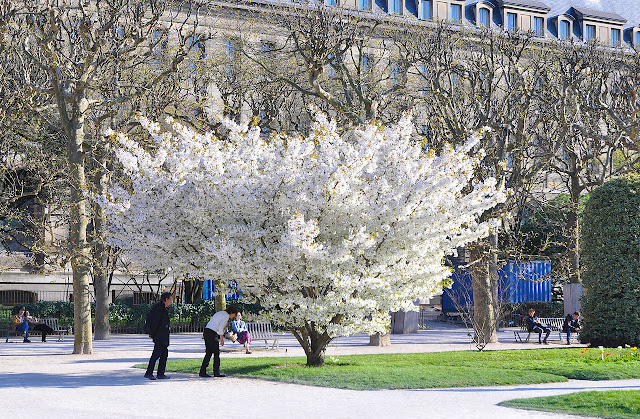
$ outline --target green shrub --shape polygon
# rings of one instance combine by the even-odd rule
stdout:
[[[12,314],[17,314],[20,308],[24,306],[27,311],[32,315],[39,318],[48,318],[69,319],[73,318],[74,309],[73,302],[55,301],[57,302],[45,301],[34,304],[15,305],[11,310]],[[92,317],[95,313],[95,303],[91,303],[91,307]]]
[[[564,317],[564,309],[563,302],[555,301],[533,301],[529,302],[515,303],[507,302],[502,304],[502,312],[506,314],[520,314],[527,317],[529,309],[534,309],[537,317],[546,318],[553,318]]]
[[[582,277],[585,290],[581,303],[584,326],[580,336],[582,341],[597,346],[615,347],[627,344],[640,347],[640,176],[632,175],[611,180],[593,191],[585,209],[582,230],[581,261],[584,272]]]
[[[190,324],[198,324],[207,323],[216,312],[214,300],[199,300],[192,304],[180,303],[170,305],[168,310],[171,320],[176,323],[179,319]],[[23,305],[31,314],[39,318],[53,317],[73,323],[73,302],[57,302],[43,301],[33,304],[17,305],[6,311],[5,317],[15,315]],[[109,321],[113,324],[142,327],[146,319],[147,314],[154,305],[141,304],[129,307],[125,303],[118,301],[109,305]],[[238,300],[229,300],[227,305],[233,305],[243,312],[245,321],[251,321],[257,318],[258,314],[262,311],[262,307],[254,304],[245,304]],[[92,316],[95,316],[95,303],[91,303]]]

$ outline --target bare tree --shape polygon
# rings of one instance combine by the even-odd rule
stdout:
[[[90,191],[101,192],[106,175],[108,148],[101,131],[127,118],[120,118],[135,109],[170,75],[175,73],[192,46],[187,39],[207,36],[197,31],[200,15],[212,11],[195,2],[183,1],[179,2],[156,0],[113,0],[90,2],[67,0],[47,1],[25,0],[12,3],[1,24],[4,54],[12,54],[14,67],[5,72],[15,80],[23,79],[22,88],[15,92],[25,110],[36,113],[59,130],[66,139],[69,189],[69,239],[66,251],[73,270],[74,296],[74,353],[92,353],[89,283],[93,266],[98,306],[97,337],[108,337],[108,289],[105,285],[106,271],[106,249],[102,244],[104,224],[100,218],[100,212],[91,208]],[[176,46],[169,60],[159,61],[156,48],[163,43],[170,33]]]

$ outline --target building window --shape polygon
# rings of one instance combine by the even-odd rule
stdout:
[[[420,1],[419,14],[419,18],[422,19],[426,20],[432,18],[431,9],[431,0],[422,0]]]
[[[399,84],[401,80],[402,70],[401,64],[395,63],[391,65],[391,79],[394,85]]]
[[[338,4],[338,0],[327,0],[326,3],[328,5],[333,6],[337,6]]]
[[[560,20],[559,23],[558,31],[558,35],[560,39],[568,39],[570,35],[570,22],[565,20]]]
[[[611,45],[614,46],[618,46],[620,42],[620,29],[611,29]]]
[[[400,15],[401,13],[401,0],[388,0],[389,8],[389,13],[394,14]]]
[[[486,27],[490,27],[490,13],[489,9],[483,7],[478,9],[478,22],[479,26]]]
[[[534,22],[533,20],[534,26],[534,32],[536,36],[544,36],[544,18],[540,17],[534,17]]]
[[[225,72],[229,78],[235,78],[240,62],[240,58],[239,54],[240,48],[240,41],[237,39],[227,39],[225,44],[226,60]]]
[[[371,60],[369,56],[370,55],[364,54],[363,53],[362,58],[361,72],[364,73],[368,71],[371,65]]]
[[[634,42],[635,46],[640,47],[640,31],[639,31],[635,33],[635,40]]]
[[[371,0],[359,0],[359,6],[360,10],[371,10]]]
[[[450,19],[455,23],[461,23],[462,19],[462,6],[458,4],[451,4],[450,7]]]
[[[425,95],[426,94],[430,91],[430,85],[429,81],[431,73],[428,68],[426,64],[422,64],[421,73],[421,75],[425,81],[425,83],[421,90],[420,89],[421,94]]]
[[[201,38],[197,36],[196,37],[192,36],[187,39],[187,43],[190,50],[189,52],[191,59],[189,63],[190,72],[194,73],[198,70],[197,66],[202,66],[197,62],[206,59],[205,45]]]
[[[517,14],[513,13],[507,13],[507,30],[512,31],[517,30]]]
[[[596,38],[596,26],[587,24],[585,28],[584,40],[588,42],[592,39]]]

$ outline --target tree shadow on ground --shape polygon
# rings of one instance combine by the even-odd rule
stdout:
[[[72,375],[68,374],[30,373],[0,373],[0,385],[4,388],[72,388],[95,387],[115,387],[128,386],[155,385],[162,380],[153,381],[143,378],[144,370],[137,369],[133,371],[103,371],[90,374],[84,374]],[[172,376],[172,381],[177,380],[185,380],[193,378],[185,374]]]

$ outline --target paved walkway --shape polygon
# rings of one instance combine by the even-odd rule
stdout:
[[[377,418],[416,417],[512,419],[514,415],[529,418],[545,418],[576,417],[523,411],[497,406],[499,402],[514,398],[550,395],[593,389],[640,389],[640,380],[602,381],[598,382],[578,381],[532,385],[456,389],[356,391],[305,386],[234,377],[204,380],[189,374],[171,374],[171,380],[151,382],[143,378],[141,370],[132,368],[133,363],[147,362],[153,345],[147,337],[136,335],[118,335],[107,341],[94,341],[94,354],[87,356],[70,355],[73,343],[70,337],[63,342],[36,342],[24,344],[14,337],[10,344],[0,343],[0,409],[3,417],[18,417],[30,412],[49,418],[93,418],[97,417],[138,418],[214,417],[265,418]],[[393,335],[391,348],[369,348],[367,335],[336,339],[327,350],[328,356],[358,353],[432,352],[447,350],[468,350],[473,348],[465,329],[448,324],[432,323],[432,329],[412,335]],[[205,350],[200,334],[181,334],[171,336],[170,358],[201,358]],[[281,335],[280,351],[255,350],[252,355],[245,355],[238,344],[226,344],[222,364],[225,357],[266,356],[302,356],[302,350],[291,335]],[[500,332],[499,342],[487,349],[536,348],[538,344],[516,344],[510,331]]]

